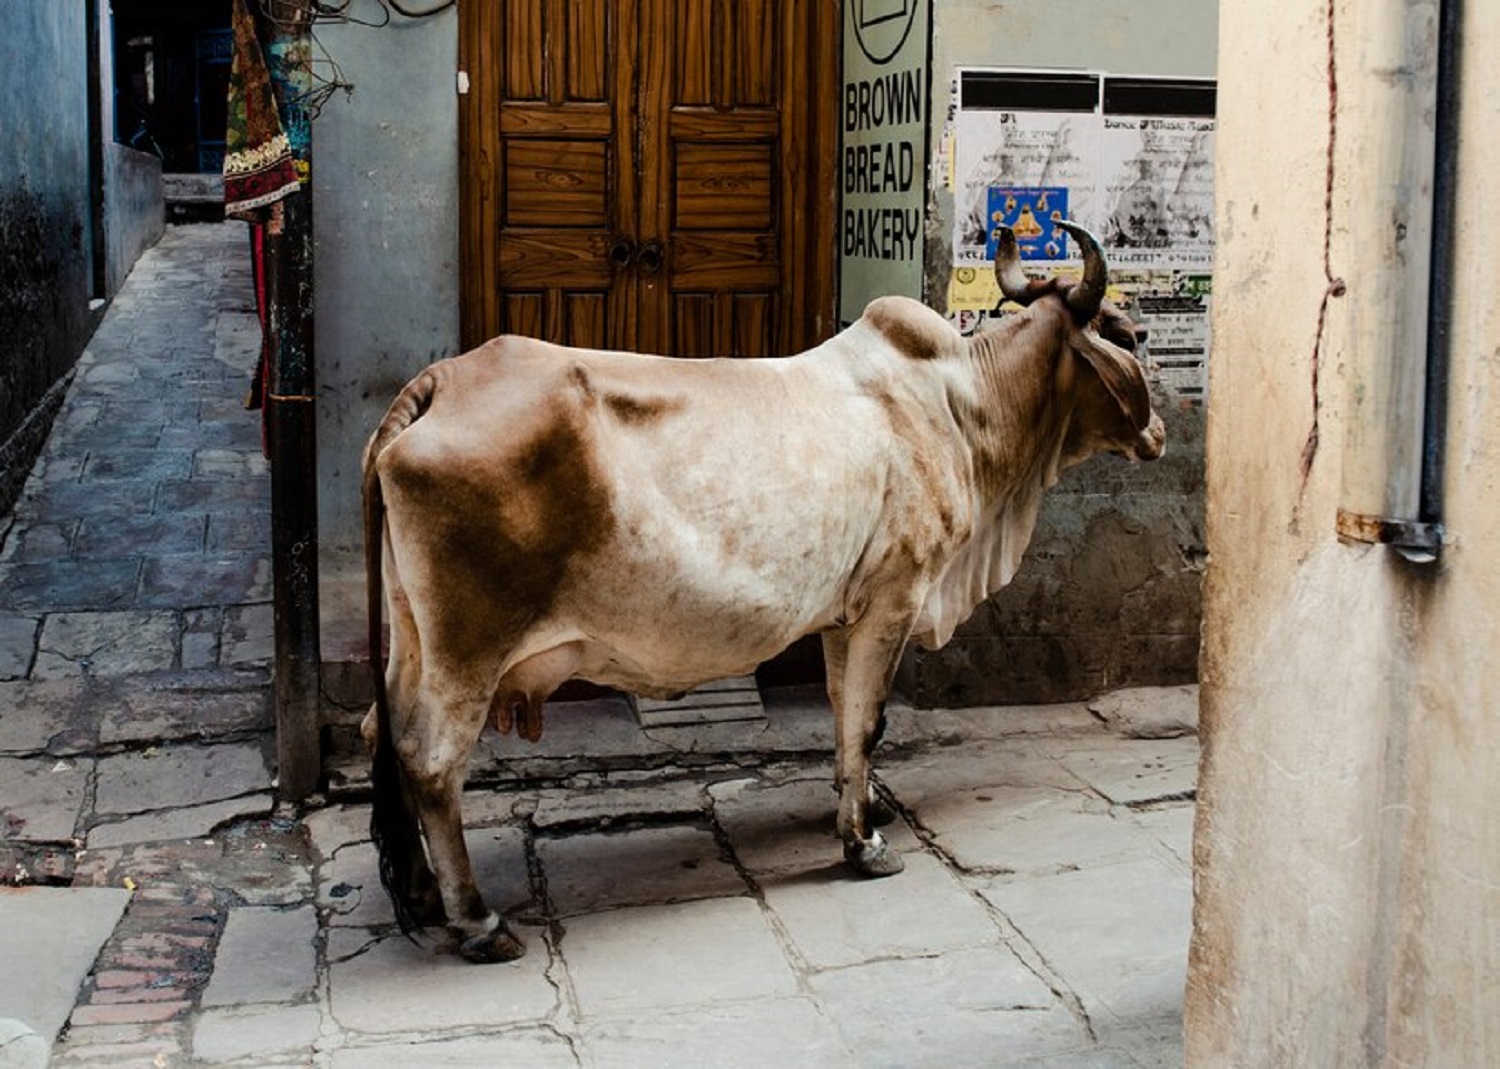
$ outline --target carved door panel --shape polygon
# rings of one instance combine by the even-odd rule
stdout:
[[[506,331],[569,344],[642,350],[685,356],[782,354],[815,343],[832,329],[838,5],[828,0],[466,0],[461,6],[461,61],[470,83],[461,108],[463,329],[466,346]]]

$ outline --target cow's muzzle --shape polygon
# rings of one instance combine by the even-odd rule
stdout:
[[[1146,428],[1138,434],[1129,451],[1132,459],[1144,461],[1156,460],[1163,455],[1165,448],[1165,430],[1163,422],[1154,411]]]

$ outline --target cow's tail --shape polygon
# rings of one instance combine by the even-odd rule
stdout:
[[[362,480],[369,656],[375,693],[375,731],[371,773],[372,803],[370,832],[379,857],[379,874],[403,933],[420,925],[412,910],[417,890],[412,884],[416,873],[428,871],[417,817],[409,803],[393,741],[382,629],[385,506],[377,462],[384,449],[428,409],[435,389],[435,378],[429,370],[415,378],[400,392],[367,445],[363,460]]]

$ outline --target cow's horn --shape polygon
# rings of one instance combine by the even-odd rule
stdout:
[[[1058,220],[1056,224],[1072,236],[1079,245],[1083,255],[1084,267],[1082,279],[1068,290],[1067,301],[1070,309],[1082,320],[1092,320],[1098,312],[1106,290],[1108,275],[1107,263],[1096,238],[1086,228],[1064,220]]]
[[[998,226],[998,244],[994,269],[997,282],[1004,296],[1020,305],[1028,305],[1047,288],[1046,284],[1033,281],[1027,278],[1021,266],[1019,251],[1014,232],[1010,227]]]

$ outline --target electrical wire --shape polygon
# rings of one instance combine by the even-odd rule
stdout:
[[[354,0],[258,0],[261,13],[266,20],[287,33],[306,29],[310,39],[309,73],[314,86],[291,103],[301,108],[310,121],[316,118],[326,102],[337,93],[351,94],[356,86],[345,77],[341,67],[316,34],[316,25],[332,23],[354,25],[380,29],[391,23],[393,11],[406,18],[416,20],[434,16],[454,6],[458,0],[438,0],[432,8],[417,10],[406,7],[402,0],[374,0],[381,12],[380,21],[357,17],[349,13]]]

